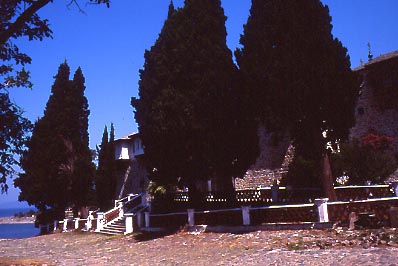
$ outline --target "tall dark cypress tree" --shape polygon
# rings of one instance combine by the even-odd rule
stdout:
[[[181,16],[177,17],[172,0],[169,7],[167,20],[166,20],[157,40],[150,50],[146,50],[144,55],[145,61],[144,68],[140,70],[139,93],[139,99],[132,97],[132,104],[135,109],[135,118],[138,124],[141,137],[145,147],[145,154],[149,172],[151,173],[151,178],[158,183],[163,185],[174,182],[178,176],[175,170],[177,167],[174,162],[167,162],[160,152],[166,150],[169,145],[172,150],[171,139],[172,133],[167,134],[167,130],[166,125],[162,126],[160,123],[161,117],[165,115],[163,109],[156,106],[162,104],[160,96],[165,93],[170,86],[172,77],[174,76],[173,69],[173,65],[177,58],[173,55],[177,50],[175,49],[179,40],[176,34],[177,22]],[[174,158],[181,158],[180,154],[174,148]],[[163,176],[158,181],[155,173]],[[161,134],[163,141],[156,141]],[[165,120],[161,122],[165,125]],[[167,167],[167,163],[170,163],[169,167]]]
[[[152,176],[155,181],[162,183],[176,182],[178,177],[182,177],[185,182],[189,184],[191,192],[195,191],[195,182],[217,175],[220,184],[225,190],[232,191],[231,175],[242,172],[249,160],[238,158],[237,145],[242,139],[237,130],[236,103],[238,97],[234,79],[237,75],[237,70],[232,61],[232,55],[226,44],[225,16],[219,0],[186,0],[184,8],[169,13],[168,18],[154,46],[145,53],[145,64],[141,74],[139,93],[140,98],[131,100],[135,110],[135,116],[145,148],[145,156],[152,169],[156,169]]]
[[[91,184],[92,184],[95,172],[95,167],[92,161],[92,153],[89,147],[88,120],[90,112],[88,108],[88,103],[87,99],[84,95],[85,88],[85,80],[80,66],[76,71],[72,80],[70,89],[68,106],[71,106],[70,121],[70,129],[69,127],[70,134],[69,138],[71,143],[73,146],[72,156],[75,156],[73,170],[71,173],[73,181],[72,191],[74,195],[71,202],[76,206],[83,206],[87,204],[88,196],[92,188]]]
[[[333,37],[331,33],[332,27],[328,7],[323,5],[320,0],[253,0],[249,18],[240,41],[244,48],[236,50],[236,56],[241,72],[244,77],[248,94],[252,99],[255,113],[270,131],[285,130],[289,132],[296,148],[296,156],[291,168],[296,170],[293,177],[290,181],[292,185],[311,186],[319,184],[320,166],[320,159],[325,150],[325,145],[329,140],[333,143],[347,139],[349,130],[354,122],[354,106],[358,93],[356,78],[350,68],[350,61],[346,50],[338,39]],[[324,131],[328,132],[327,138],[321,137]],[[301,175],[305,171],[307,167],[308,173]]]
[[[108,133],[107,126],[105,126],[101,143],[99,151],[98,160],[98,165],[95,182],[96,186],[96,192],[98,207],[102,210],[108,209],[112,206],[115,199],[116,191],[115,159],[114,158],[115,151],[114,144],[114,127],[112,122],[109,134]]]
[[[19,200],[23,200],[43,211],[52,209],[61,214],[65,207],[72,205],[80,207],[86,204],[88,193],[92,182],[94,167],[91,161],[91,152],[88,147],[88,117],[89,113],[87,100],[84,95],[85,81],[80,68],[76,71],[73,81],[69,80],[70,69],[66,62],[60,65],[43,117],[36,122],[31,139],[28,144],[28,149],[21,158],[21,164],[24,171],[15,181],[15,185],[21,189]]]

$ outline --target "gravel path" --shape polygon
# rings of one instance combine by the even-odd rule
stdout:
[[[134,235],[122,237],[112,237],[91,233],[67,233],[42,236],[25,239],[0,240],[0,265],[362,265],[377,265],[398,266],[398,248],[388,245],[380,240],[369,243],[372,233],[366,232],[356,232],[354,237],[353,233],[345,232],[310,230],[312,231],[261,231],[241,234],[221,233],[205,233],[195,234],[182,232],[164,236],[154,235]]]

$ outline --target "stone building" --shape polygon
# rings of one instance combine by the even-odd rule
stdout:
[[[115,140],[115,157],[117,168],[117,174],[118,178],[116,196],[119,199],[130,193],[141,193],[146,191],[149,183],[148,175],[143,160],[144,151],[142,143],[138,133],[133,133]]]
[[[394,51],[375,58],[353,70],[359,74],[362,79],[360,94],[355,109],[355,125],[350,131],[349,140],[357,139],[369,133],[376,133],[382,135],[387,135],[393,137],[392,149],[398,156],[398,52]],[[280,180],[283,174],[287,172],[288,165],[291,161],[294,155],[294,148],[290,145],[290,141],[287,135],[277,138],[278,142],[274,141],[274,134],[267,132],[263,127],[258,130],[259,144],[261,152],[254,165],[251,166],[243,178],[236,178],[236,189],[254,189],[271,185],[274,179]]]
[[[392,145],[393,151],[398,154],[398,52],[394,51],[375,58],[365,64],[354,69],[362,78],[360,93],[357,103],[355,113],[356,122],[354,127],[350,130],[350,139],[356,138],[357,139],[369,133],[376,133],[380,135],[387,135],[394,138]]]

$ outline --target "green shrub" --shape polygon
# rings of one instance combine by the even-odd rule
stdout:
[[[339,177],[346,174],[349,177],[348,184],[355,185],[365,184],[367,180],[376,184],[384,182],[386,178],[394,172],[398,166],[396,157],[389,148],[393,138],[388,136],[373,134],[368,134],[368,135],[361,137],[360,140],[355,140],[348,144],[342,144],[340,148],[340,152],[332,154],[331,158],[332,164],[332,171],[335,177]]]

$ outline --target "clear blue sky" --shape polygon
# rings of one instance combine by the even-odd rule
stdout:
[[[68,0],[58,0],[49,4],[40,11],[41,17],[49,19],[53,33],[53,39],[32,42],[20,41],[20,49],[29,54],[34,60],[28,68],[31,72],[34,88],[30,90],[23,88],[14,89],[11,94],[15,102],[26,111],[25,115],[33,121],[42,116],[59,64],[66,59],[71,67],[71,76],[78,66],[81,66],[86,79],[86,94],[91,112],[89,123],[90,147],[94,148],[101,140],[104,125],[115,124],[116,138],[137,131],[137,126],[134,120],[133,110],[130,104],[130,97],[138,95],[139,70],[144,64],[143,56],[145,49],[149,49],[154,43],[167,16],[169,0],[159,0],[131,1],[113,0],[110,8],[82,4],[85,14],[79,13],[75,6],[67,7]],[[328,4],[332,18],[334,36],[339,38],[348,49],[353,67],[359,66],[360,58],[366,61],[368,52],[367,43],[371,43],[372,51],[375,56],[398,49],[398,21],[396,17],[398,10],[398,0],[324,0],[323,4]],[[228,45],[232,51],[239,45],[239,37],[249,14],[251,0],[221,0],[227,17]],[[11,188],[8,195],[0,195],[0,209],[7,202],[16,202],[18,191]],[[184,0],[174,0],[175,7],[181,7]]]

